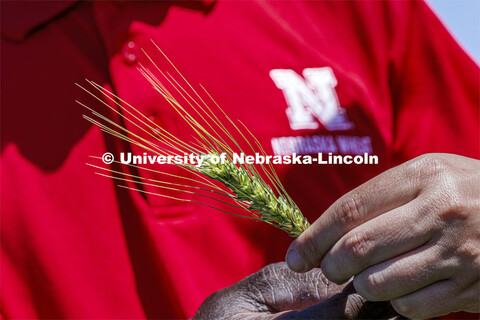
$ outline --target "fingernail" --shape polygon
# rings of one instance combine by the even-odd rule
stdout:
[[[290,269],[297,272],[303,272],[305,271],[307,267],[305,263],[299,254],[295,249],[292,249],[287,252],[286,259],[287,264]]]

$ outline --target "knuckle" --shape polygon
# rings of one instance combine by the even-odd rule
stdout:
[[[416,158],[411,164],[410,168],[410,173],[423,178],[435,178],[444,175],[448,171],[447,169],[448,165],[446,160],[442,157],[438,155],[434,154],[426,154]]]
[[[365,258],[369,252],[369,242],[368,237],[363,233],[359,233],[354,233],[345,240],[345,248],[348,254],[352,261],[356,261],[359,259]]]
[[[269,264],[256,273],[255,272],[256,277],[255,281],[258,282],[269,282],[269,283],[277,281],[281,281],[281,278],[294,274],[286,265],[284,262],[279,262],[277,263]]]
[[[468,219],[469,208],[468,204],[462,202],[459,198],[456,192],[451,190],[449,191],[443,188],[438,188],[438,189],[428,193],[423,197],[421,198],[421,202],[417,208],[419,218],[428,218],[432,222],[436,222],[436,225],[440,226],[439,222],[448,222],[454,220],[463,220]]]
[[[370,253],[369,244],[371,243],[365,233],[355,232],[347,236],[339,249],[332,253],[332,250],[326,254],[323,259],[321,265],[323,271],[329,280],[338,283],[343,283],[356,273],[355,270],[361,270],[368,262],[367,258]]]
[[[267,265],[260,270],[261,273],[266,274],[274,273],[276,269],[279,269],[283,267],[283,263],[281,262],[277,262],[279,263],[275,263]]]
[[[362,198],[360,194],[354,192],[349,194],[339,202],[335,209],[335,216],[334,218],[336,222],[343,226],[350,226],[357,223],[363,219],[364,215],[364,208]]]
[[[453,220],[463,220],[468,219],[469,208],[469,204],[462,200],[460,194],[456,188],[444,184],[445,180],[444,178],[441,182],[435,185],[432,189],[425,192],[419,199],[419,201],[415,207],[418,214],[418,218],[423,219],[427,218],[438,225],[438,223]]]
[[[436,196],[428,195],[424,195],[420,197],[419,196],[419,200],[414,208],[414,209],[417,214],[417,219],[432,219],[437,220],[441,213],[442,205],[444,198],[440,198]]]
[[[244,283],[248,286],[252,285],[253,284],[259,288],[262,288],[267,287],[272,273],[272,265],[268,265],[266,266],[260,270],[244,279]]]

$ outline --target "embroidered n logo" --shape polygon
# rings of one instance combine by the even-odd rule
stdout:
[[[303,74],[303,78],[294,71],[289,69],[275,69],[270,71],[270,76],[277,87],[283,91],[288,106],[286,111],[289,121],[291,129],[295,130],[308,129],[317,129],[320,121],[327,130],[345,130],[353,128],[353,124],[348,119],[344,109],[339,104],[335,89],[337,81],[330,67],[324,67],[322,68],[312,68],[304,69]]]

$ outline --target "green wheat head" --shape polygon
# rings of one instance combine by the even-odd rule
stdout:
[[[219,112],[215,113],[172,63],[154,43],[159,52],[171,65],[185,85],[180,85],[179,81],[168,73],[164,73],[147,53],[143,52],[166,82],[172,87],[182,103],[171,93],[152,71],[140,65],[139,70],[156,91],[160,93],[171,106],[193,131],[195,135],[195,142],[186,142],[178,138],[163,128],[158,126],[135,108],[110,91],[91,81],[86,81],[96,89],[97,95],[77,84],[81,88],[94,97],[120,117],[123,121],[132,124],[138,132],[126,129],[124,124],[117,122],[77,101],[81,105],[91,111],[93,118],[84,114],[84,118],[96,125],[103,131],[140,147],[147,151],[157,155],[181,155],[185,153],[192,153],[203,156],[203,164],[199,167],[186,164],[177,165],[190,174],[177,175],[129,164],[130,166],[168,176],[168,180],[155,180],[90,164],[87,164],[105,173],[95,172],[99,175],[126,182],[141,184],[155,187],[159,191],[155,193],[124,185],[118,186],[172,199],[197,203],[240,217],[263,221],[286,232],[293,237],[297,237],[310,226],[308,222],[282,185],[272,165],[262,165],[258,168],[250,164],[234,164],[232,157],[234,150],[245,153],[231,132],[240,137],[249,147],[249,151],[265,153],[260,143],[250,131],[241,122],[239,127],[223,111],[204,88],[202,88]],[[227,155],[227,161],[216,162],[211,159],[223,153]],[[216,201],[219,205],[212,205],[197,199],[203,198]],[[163,194],[162,190],[179,193],[179,197]],[[181,194],[192,194],[198,197],[190,200]],[[119,109],[112,107],[109,102],[113,102]],[[222,209],[228,205],[233,211]],[[140,132],[147,136],[151,139],[141,137]],[[220,186],[213,181],[221,182]]]
[[[207,155],[204,159],[204,164],[198,170],[198,171],[214,180],[221,182],[231,190],[235,195],[235,200],[248,204],[248,209],[258,213],[260,220],[272,224],[288,233],[292,236],[297,237],[309,227],[309,223],[304,217],[296,205],[292,205],[283,195],[276,196],[271,188],[266,185],[259,177],[249,175],[248,171],[241,167],[237,166],[230,161],[223,163],[215,163],[209,160],[212,158]]]

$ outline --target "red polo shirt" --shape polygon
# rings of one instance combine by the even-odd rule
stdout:
[[[287,189],[309,220],[314,221],[336,198],[393,165],[428,152],[447,152],[479,158],[479,69],[450,36],[422,1],[271,1],[191,1],[131,2],[117,1],[79,2],[2,1],[1,88],[1,314],[8,318],[190,318],[207,295],[233,283],[269,263],[282,260],[291,237],[261,223],[241,220],[207,208],[117,188],[112,180],[96,176],[85,163],[107,151],[117,154],[123,151],[142,152],[137,147],[117,141],[82,119],[83,110],[73,102],[77,99],[106,112],[73,84],[87,77],[109,88],[175,135],[188,139],[184,124],[159,94],[153,91],[136,69],[139,63],[152,67],[140,48],[146,48],[163,67],[168,67],[151,45],[152,38],[194,84],[202,83],[231,117],[243,121],[271,154],[331,152],[335,154],[377,154],[379,165],[340,165],[278,166],[278,171]],[[158,177],[152,173],[141,172],[143,177]]]

